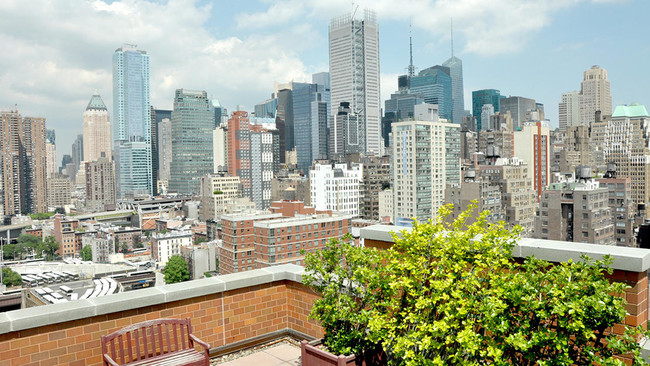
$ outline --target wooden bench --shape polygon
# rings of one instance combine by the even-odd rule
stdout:
[[[106,336],[101,336],[102,350],[104,364],[113,366],[124,365],[142,366],[149,365],[201,365],[210,366],[209,352],[210,346],[192,334],[190,318],[184,319],[161,319],[146,321],[129,326]],[[195,342],[203,348],[202,352],[198,352],[194,347]]]

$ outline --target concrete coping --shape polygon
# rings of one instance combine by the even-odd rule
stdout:
[[[635,272],[644,272],[650,269],[650,249],[635,248],[582,243],[525,238],[520,238],[513,250],[512,255],[516,258],[526,258],[531,256],[552,262],[564,262],[569,260],[578,261],[583,254],[593,259],[601,259],[607,254],[613,259],[611,269]],[[400,234],[404,230],[411,231],[410,227],[400,227],[389,225],[374,225],[360,229],[360,238],[394,243],[392,233]]]
[[[302,283],[302,276],[304,272],[304,267],[292,264],[285,264],[272,267],[178,283],[131,291],[93,298],[40,306],[0,313],[0,334],[12,332],[112,313],[207,295],[285,280]]]

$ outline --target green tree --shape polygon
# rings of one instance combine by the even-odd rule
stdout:
[[[81,251],[81,257],[83,261],[92,261],[92,248],[90,245],[86,245],[88,246],[83,247]]]
[[[2,280],[3,284],[7,286],[7,287],[18,286],[22,285],[22,280],[21,275],[7,267],[3,267],[2,270]]]
[[[49,235],[51,236],[47,236],[40,246],[39,248],[39,252],[41,251],[46,253],[47,259],[48,260],[53,260],[55,256],[56,251],[60,250],[59,249],[59,244],[54,237],[54,236]]]
[[[7,260],[11,260],[16,259],[16,254],[17,248],[15,244],[7,244],[2,246],[3,254],[3,259]]]
[[[42,244],[42,241],[40,237],[30,234],[20,234],[17,240],[15,250],[19,255],[20,258],[15,259],[21,259],[25,255],[34,254],[38,257],[41,257],[41,253],[39,249]]]
[[[531,258],[520,264],[514,261],[511,254],[519,229],[509,230],[502,224],[488,224],[488,212],[481,213],[473,224],[465,225],[475,209],[475,204],[451,224],[444,221],[451,211],[451,206],[442,207],[436,218],[426,223],[413,222],[413,229],[394,236],[395,244],[388,252],[388,257],[379,271],[391,286],[369,289],[386,294],[374,303],[369,324],[371,341],[382,342],[392,365],[588,365],[595,364],[606,365],[623,364],[613,358],[614,354],[630,353],[637,356],[636,364],[646,364],[638,357],[639,347],[633,337],[648,334],[640,329],[629,329],[624,336],[604,336],[605,329],[625,320],[624,284],[609,282],[605,277],[609,261],[591,261],[586,258],[579,262],[569,262],[554,266],[547,262]]]
[[[308,254],[305,259],[306,269],[303,282],[323,296],[315,301],[310,314],[310,318],[318,320],[324,329],[325,335],[323,342],[327,349],[334,354],[355,354],[360,356],[366,351],[371,351],[378,347],[377,342],[370,341],[367,336],[367,328],[372,314],[370,310],[383,299],[388,283],[385,278],[379,275],[386,252],[370,248],[355,247],[349,234],[342,240],[331,239],[323,249]]]
[[[168,261],[163,271],[165,282],[169,284],[186,281],[190,280],[189,279],[189,271],[188,266],[184,259],[179,255],[173,255]]]

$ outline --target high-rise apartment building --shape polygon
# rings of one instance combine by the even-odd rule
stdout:
[[[451,121],[457,124],[461,124],[464,116],[464,94],[463,75],[462,60],[454,56],[452,51],[452,56],[441,65],[449,68],[451,77],[452,87],[452,116]]]
[[[537,191],[538,197],[541,196],[542,192],[550,183],[550,131],[546,122],[525,122],[520,130],[514,132],[514,156],[522,160],[529,168],[532,172],[529,176],[532,181],[533,188]]]
[[[625,246],[636,247],[635,218],[637,208],[632,199],[631,186],[631,178],[616,178],[616,170],[605,173],[605,177],[596,179],[600,184],[601,187],[607,187],[609,193],[608,200],[615,232],[614,234],[615,240],[617,246]]]
[[[412,218],[416,218],[420,221],[425,221],[435,216],[438,210],[444,203],[446,185],[460,185],[460,126],[439,119],[433,105],[424,104],[416,106],[416,120],[393,123],[392,167],[393,211],[393,222],[399,226],[410,226]],[[417,111],[423,108],[429,110],[431,115]]]
[[[607,70],[603,69],[595,65],[583,73],[583,80],[581,84],[580,111],[580,120],[582,125],[588,125],[595,121],[595,115],[598,110],[602,116],[607,116],[612,114],[612,99],[610,91],[610,83],[607,77]]]
[[[213,172],[213,145],[212,136],[215,124],[214,119],[214,111],[205,91],[196,91],[184,89],[176,89],[174,104],[171,121],[172,133],[172,156],[170,168],[169,191],[181,194],[198,194],[200,190],[200,178]]]
[[[650,117],[644,105],[633,104],[628,106],[617,106],[611,117],[601,122],[592,123],[592,135],[591,146],[599,149],[598,153],[602,153],[604,162],[616,164],[616,176],[622,178],[631,177],[632,200],[637,204],[648,204],[650,200],[650,127]],[[646,218],[650,210],[646,210]]]
[[[363,165],[363,180],[361,186],[360,209],[360,216],[365,219],[372,220],[380,220],[379,209],[379,193],[390,186],[391,179],[390,168],[390,159],[388,156],[378,157],[371,156],[362,158],[361,162]]]
[[[536,217],[534,237],[544,239],[610,245],[615,244],[614,227],[608,200],[609,195],[608,188],[600,185],[600,183],[586,177],[591,175],[590,169],[587,168],[588,172],[587,176],[578,176],[578,181],[570,181],[551,184],[548,189],[544,191],[540,201],[539,215]]]
[[[410,78],[410,85],[409,92],[422,97],[425,103],[438,105],[439,113],[439,117],[452,121],[453,104],[452,79],[450,70],[448,67],[436,65],[420,71],[418,75]]]
[[[113,119],[113,151],[116,164],[116,178],[118,197],[132,197],[142,195],[151,195],[153,191],[153,176],[151,141],[151,119],[150,96],[149,55],[144,51],[139,50],[133,45],[125,45],[116,50],[113,56],[113,102],[114,106]]]
[[[45,118],[31,117],[22,117],[17,110],[0,112],[0,141],[2,169],[2,182],[4,206],[4,215],[10,215],[32,213],[47,212],[47,192],[46,179],[47,175],[46,168],[47,164],[46,145],[46,127]]]
[[[582,97],[578,91],[563,93],[559,104],[558,111],[559,129],[563,131],[567,130],[567,128],[581,125],[580,120],[580,101]]]
[[[169,181],[170,175],[170,167],[172,159],[172,129],[171,118],[163,118],[158,124],[157,136],[158,140],[158,181]]]
[[[151,138],[152,160],[152,185],[156,195],[162,192],[160,188],[168,186],[170,171],[170,165],[172,156],[171,127],[172,110],[166,110],[156,109],[151,107]]]
[[[106,206],[116,204],[116,188],[114,162],[108,157],[102,156],[95,160],[85,163],[86,191],[86,211],[93,212],[99,212],[107,210]]]
[[[339,212],[357,218],[360,214],[359,208],[360,200],[360,186],[363,179],[363,166],[360,164],[315,164],[310,171],[310,176],[311,204],[318,210],[329,210]]]
[[[213,132],[213,172],[216,173],[224,172],[228,171],[227,164],[228,151],[227,140],[227,126],[223,125],[215,128]]]
[[[361,116],[353,112],[348,102],[341,102],[337,112],[331,120],[329,131],[329,158],[335,160],[343,157],[348,154],[354,154],[363,153],[363,149],[365,137],[361,120]]]
[[[47,178],[47,192],[48,208],[59,208],[71,204],[71,191],[72,185],[68,177],[59,174],[55,174]]]
[[[98,93],[94,93],[89,102],[83,114],[83,155],[84,161],[95,161],[102,156],[110,157],[112,153],[111,144],[111,125],[108,111],[102,99]]]
[[[446,220],[450,223],[454,221],[473,204],[477,205],[472,217],[468,218],[465,222],[469,225],[475,222],[478,214],[484,211],[490,211],[487,220],[490,224],[505,220],[505,214],[503,210],[502,199],[502,193],[499,186],[480,176],[477,177],[475,170],[467,170],[465,174],[463,181],[460,185],[446,187],[445,194],[445,203],[454,205],[450,215]]]
[[[481,117],[482,109],[485,104],[490,104],[494,107],[494,112],[500,112],[500,102],[501,98],[500,91],[495,89],[486,89],[482,90],[472,91],[472,111],[473,115],[476,119],[476,131],[478,132],[486,128],[488,121],[483,121]]]
[[[366,9],[363,19],[355,19],[353,14],[348,14],[332,19],[329,28],[329,50],[331,101],[331,118],[337,114],[341,102],[349,102],[352,113],[359,116],[360,131],[365,134],[363,152],[377,155],[381,154],[381,133],[380,118],[381,114],[380,97],[379,34],[376,14],[372,11]]]
[[[49,178],[57,173],[56,154],[56,145],[48,140],[46,140],[46,163],[47,177]]]

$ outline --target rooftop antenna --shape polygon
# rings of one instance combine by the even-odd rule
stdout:
[[[413,63],[412,43],[412,35],[411,28],[412,30],[412,26],[410,23],[409,28],[409,33],[410,53],[410,63],[408,67],[408,74],[409,78],[413,77],[415,73],[415,67]]]
[[[453,17],[450,18],[451,37],[451,53],[452,59],[454,56],[453,37]]]

